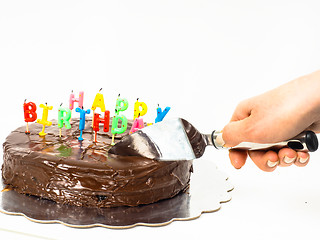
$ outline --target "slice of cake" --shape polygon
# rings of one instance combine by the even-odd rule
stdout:
[[[142,204],[149,204],[164,199],[171,198],[188,188],[192,169],[192,161],[171,161],[161,162],[145,158],[132,156],[120,156],[109,154],[108,151],[111,147],[111,133],[98,133],[97,143],[93,142],[94,134],[91,127],[91,120],[87,120],[86,127],[83,132],[83,141],[77,140],[80,134],[79,127],[79,120],[73,119],[71,129],[64,129],[60,139],[59,134],[59,129],[55,120],[52,125],[46,128],[47,135],[43,137],[38,136],[42,127],[39,123],[29,125],[30,134],[25,134],[25,126],[21,127],[13,131],[6,139],[3,145],[4,155],[2,170],[3,180],[7,187],[20,193],[32,195],[60,203],[81,206],[113,207],[120,206],[136,206]],[[128,121],[128,131],[115,137],[115,143],[129,133],[133,122]]]

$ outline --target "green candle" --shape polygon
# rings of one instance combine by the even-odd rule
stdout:
[[[124,133],[127,129],[127,119],[124,115],[120,114],[122,112],[126,110],[127,110],[128,106],[129,105],[127,100],[123,98],[120,98],[120,94],[119,94],[116,102],[115,115],[113,118],[112,123],[111,134],[112,132],[112,143],[110,144],[114,145],[114,138],[115,134],[120,134]],[[119,126],[120,124],[120,128]]]
[[[60,138],[61,136],[61,130],[65,125],[66,129],[70,129],[71,127],[70,121],[71,117],[71,110],[69,108],[65,108],[61,106],[63,104],[61,104],[58,110],[58,126],[60,130]]]

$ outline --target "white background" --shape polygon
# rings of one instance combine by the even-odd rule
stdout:
[[[24,124],[22,106],[24,99],[40,104],[45,102],[55,107],[49,114],[49,118],[57,118],[57,109],[61,102],[67,106],[70,92],[85,91],[85,108],[90,108],[95,95],[101,87],[107,107],[112,113],[118,93],[128,99],[130,106],[126,113],[128,118],[132,118],[134,101],[138,98],[146,103],[149,109],[145,119],[152,122],[156,116],[157,103],[162,107],[171,106],[168,117],[185,117],[202,132],[210,132],[214,129],[220,129],[228,122],[235,107],[241,100],[266,91],[292,79],[319,69],[320,57],[320,1],[272,1],[235,0],[223,1],[178,1],[174,0],[150,1],[8,1],[0,0],[0,61],[1,143],[12,130]],[[230,165],[227,152],[208,149],[205,155],[216,163],[220,169],[228,174],[235,188],[232,192],[232,201],[222,205],[221,211],[204,215],[193,221],[175,222],[162,228],[138,227],[127,230],[113,230],[101,228],[75,229],[56,224],[37,224],[20,217],[0,214],[0,239],[34,239],[38,236],[54,239],[72,238],[77,239],[133,239],[138,238],[167,239],[171,236],[181,239],[209,238],[216,239],[319,239],[320,209],[320,152],[312,154],[312,160],[306,168],[291,167],[279,169],[272,173],[261,172],[250,161],[240,170],[236,170]]]

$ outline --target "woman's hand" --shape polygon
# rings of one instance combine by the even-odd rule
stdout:
[[[269,143],[274,143],[283,141],[294,137],[305,130],[311,130],[316,132],[320,132],[320,70],[311,74],[299,78],[261,95],[246,100],[240,103],[234,112],[230,122],[223,129],[223,138],[226,147],[232,147],[237,145],[242,142]],[[277,152],[273,151],[254,151],[230,150],[229,156],[233,166],[238,169],[242,167],[245,163],[248,155],[259,168],[265,171],[272,171],[278,166],[289,166],[293,164],[300,166],[305,166],[309,160],[309,154],[305,152],[300,152],[287,148],[283,148]]]

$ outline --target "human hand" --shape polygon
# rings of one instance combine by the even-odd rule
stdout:
[[[294,137],[303,131],[310,130],[320,133],[320,71],[307,75],[299,78],[261,95],[243,101],[239,104],[234,112],[230,122],[223,128],[222,135],[226,147],[232,147],[237,145],[242,142],[269,143],[274,143],[283,141]],[[256,151],[230,150],[229,155],[232,165],[239,170],[245,163],[248,155],[259,168],[264,171],[271,171],[275,170],[277,166],[289,166],[293,164],[300,166],[306,166],[309,161],[310,154],[306,152],[298,152],[289,148],[283,148],[276,152],[271,150],[265,151],[258,150]]]

